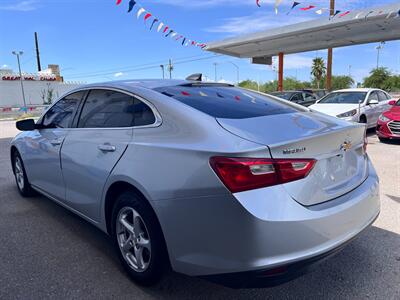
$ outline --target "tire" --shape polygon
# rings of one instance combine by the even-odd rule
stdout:
[[[17,187],[20,194],[24,197],[31,197],[35,195],[36,195],[36,193],[32,188],[28,180],[23,162],[23,161],[18,151],[15,151],[13,155],[13,161],[12,159],[14,176],[15,178]]]
[[[367,119],[365,115],[362,115],[360,118],[359,123],[366,124],[367,124]]]
[[[160,281],[168,269],[169,264],[165,241],[157,218],[154,212],[148,203],[143,198],[133,191],[126,191],[119,195],[115,203],[112,213],[111,221],[112,239],[118,253],[119,258],[124,268],[133,280],[140,285],[147,286],[153,285]]]
[[[388,141],[388,139],[380,137],[378,137],[380,141],[380,142],[385,143],[389,142]]]

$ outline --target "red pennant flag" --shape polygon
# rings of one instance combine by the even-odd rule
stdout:
[[[122,1],[123,0],[117,0],[116,5],[120,5]]]
[[[312,9],[316,7],[317,6],[311,5],[307,7],[300,8],[300,10],[305,11],[311,10]]]
[[[144,21],[148,21],[146,20],[148,19],[153,15],[151,13],[147,13],[144,18]]]
[[[351,13],[349,12],[351,11],[347,11],[339,15],[339,17],[343,17]]]
[[[259,7],[261,7],[260,2],[260,0],[256,0],[256,5]]]
[[[163,32],[164,33],[166,33],[169,28],[170,27],[166,26]]]

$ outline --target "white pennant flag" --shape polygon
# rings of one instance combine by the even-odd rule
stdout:
[[[362,14],[362,12],[361,12],[357,13],[357,14],[354,19],[358,19]]]
[[[177,34],[178,33],[174,32],[170,35],[171,37],[171,38],[175,37]]]
[[[161,32],[160,31],[164,25],[165,24],[161,22],[158,27],[157,32]]]
[[[316,14],[321,15],[328,9],[326,8],[322,8],[316,11],[315,12]]]
[[[278,8],[281,3],[283,0],[275,0],[275,4],[274,9],[275,7],[275,13],[278,14]]]
[[[137,18],[139,19],[142,14],[146,11],[144,8],[140,8],[137,13]]]

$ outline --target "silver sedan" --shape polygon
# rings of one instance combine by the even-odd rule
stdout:
[[[374,221],[380,212],[378,177],[366,153],[365,125],[351,123],[318,113],[281,99],[223,84],[214,84],[195,81],[124,81],[90,85],[71,91],[50,107],[36,123],[32,120],[19,121],[16,126],[23,131],[12,141],[10,155],[18,189],[23,196],[30,196],[38,192],[77,214],[110,235],[127,272],[139,284],[148,285],[156,282],[169,269],[192,276],[199,276],[231,286],[264,286],[287,281],[311,264],[339,250]]]
[[[389,101],[394,100],[387,92],[378,89],[358,88],[348,89],[340,90],[330,93],[309,107],[314,110],[349,121],[362,123],[367,125],[368,128],[376,127],[379,116],[390,108]]]

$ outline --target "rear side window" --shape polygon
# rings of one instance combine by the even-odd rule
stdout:
[[[387,94],[381,91],[376,92],[378,93],[379,101],[382,102],[386,101],[390,99]]]
[[[126,127],[150,125],[155,123],[155,117],[151,109],[146,104],[132,96],[119,92],[108,90],[91,90],[84,105],[79,119],[78,126],[80,128],[121,128]]]
[[[272,98],[249,91],[233,87],[225,86],[199,85],[185,85],[181,86],[173,86],[157,88],[155,90],[167,96],[171,97],[208,115],[218,118],[241,119],[297,112],[301,111]]]
[[[73,118],[78,107],[79,103],[83,96],[85,92],[78,92],[69,95],[65,97],[58,101],[55,105],[50,108],[48,112],[44,115],[42,123],[43,126],[48,127],[67,128],[71,126],[72,118]]]

